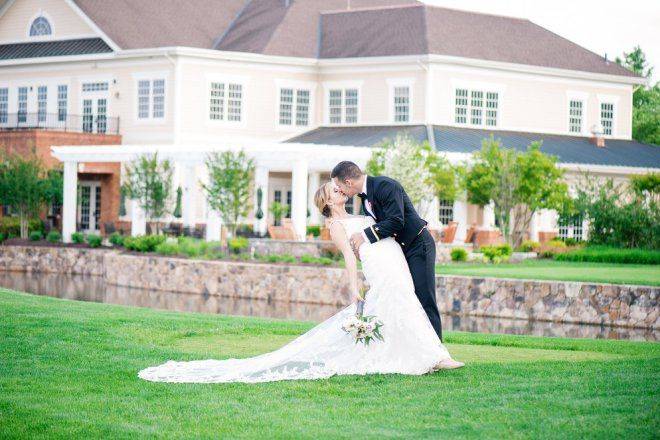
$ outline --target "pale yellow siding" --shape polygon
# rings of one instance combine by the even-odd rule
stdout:
[[[29,34],[30,25],[35,18],[42,15],[48,19],[53,32],[50,38],[57,39],[63,39],[75,37],[94,36],[94,31],[64,0],[16,0],[0,19],[0,42],[24,41],[30,39]]]

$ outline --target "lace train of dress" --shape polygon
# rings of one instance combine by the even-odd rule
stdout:
[[[185,362],[169,361],[159,366],[147,368],[139,372],[139,377],[146,380],[165,382],[210,383],[242,382],[251,383],[285,380],[316,379],[326,378],[335,375],[359,375],[379,373],[396,373],[418,375],[429,372],[439,362],[450,357],[446,349],[441,343],[416,296],[408,267],[400,247],[394,240],[388,238],[373,244],[363,244],[360,249],[363,272],[370,287],[365,299],[364,314],[377,316],[383,323],[381,331],[385,341],[374,341],[366,347],[360,343],[356,344],[353,338],[342,330],[341,325],[346,318],[355,312],[356,305],[352,304],[276,351],[245,359],[203,360]],[[340,220],[349,236],[373,223],[371,217],[355,216]]]

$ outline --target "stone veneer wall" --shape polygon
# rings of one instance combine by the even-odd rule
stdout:
[[[145,255],[141,256],[120,253],[115,251],[50,247],[0,246],[0,270],[95,275],[103,276],[108,283],[121,286],[168,291],[173,291],[239,298],[254,298],[278,301],[347,305],[351,300],[343,269],[314,266],[195,260]],[[660,328],[658,300],[660,287],[602,284],[578,282],[545,281],[449,276],[437,276],[438,305],[442,312],[465,315],[611,325],[646,328]]]

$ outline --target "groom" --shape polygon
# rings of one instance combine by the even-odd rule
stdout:
[[[440,340],[442,340],[441,320],[435,297],[435,260],[436,256],[435,241],[427,229],[427,222],[420,218],[404,189],[397,181],[385,176],[372,177],[365,175],[355,163],[348,161],[342,161],[335,166],[331,173],[331,177],[342,193],[349,198],[357,195],[361,198],[364,211],[377,222],[360,233],[353,234],[349,240],[355,254],[363,242],[374,243],[384,238],[393,237],[401,247],[407,261],[413,281],[416,294]]]

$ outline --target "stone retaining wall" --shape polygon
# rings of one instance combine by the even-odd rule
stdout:
[[[0,246],[0,270],[95,275],[103,276],[108,283],[121,286],[239,298],[253,298],[281,301],[344,305],[351,301],[343,269],[315,266],[195,260],[145,255],[122,254],[116,251],[49,247]],[[660,293],[659,287],[552,281],[523,280],[454,276],[437,276],[437,294],[439,309],[445,313],[465,315],[611,325],[646,328],[660,328],[658,300]]]

